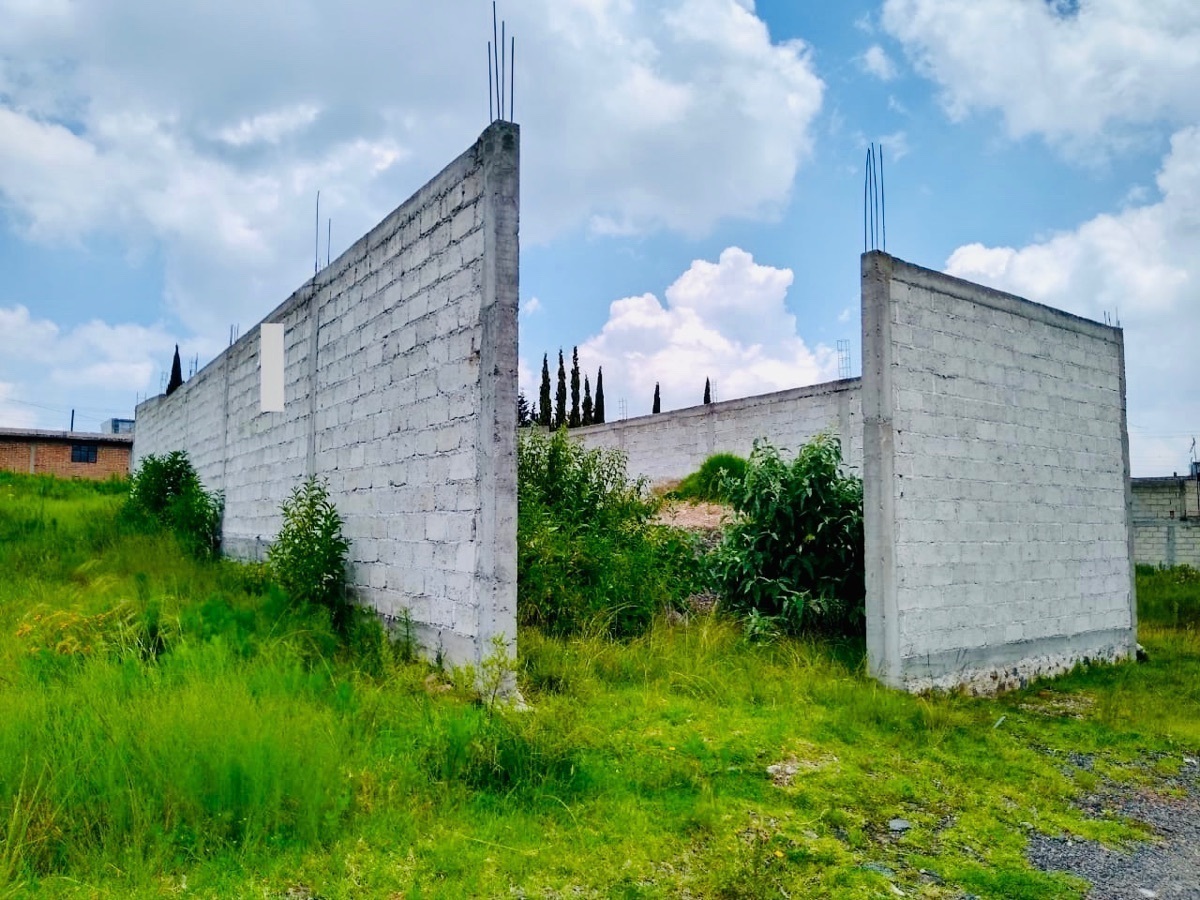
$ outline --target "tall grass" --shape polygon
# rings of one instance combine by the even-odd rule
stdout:
[[[563,638],[524,628],[517,674],[527,711],[481,702],[470,679],[405,660],[366,617],[339,636],[324,610],[298,606],[269,584],[261,569],[188,557],[172,534],[124,533],[115,509],[121,495],[71,486],[72,498],[9,480],[0,489],[0,565],[21,560],[20,573],[0,580],[0,897],[389,897],[538,896],[893,897],[889,883],[911,896],[1082,897],[1081,884],[1031,869],[1022,856],[1030,831],[1127,842],[1142,832],[1118,818],[1089,819],[1070,804],[1104,777],[1145,782],[1200,751],[1200,634],[1182,623],[1200,591],[1178,595],[1179,618],[1154,613],[1154,590],[1142,588],[1147,664],[1092,667],[993,701],[953,696],[913,697],[883,688],[865,675],[861,643],[785,639],[766,645],[749,643],[738,624],[712,617],[654,618],[641,634],[618,643],[591,632]],[[902,837],[887,831],[895,815],[913,823]]]

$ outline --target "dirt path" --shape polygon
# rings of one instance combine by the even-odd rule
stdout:
[[[1200,760],[1185,756],[1179,775],[1166,779],[1154,789],[1109,784],[1080,801],[1080,807],[1095,817],[1119,816],[1142,822],[1156,835],[1156,839],[1124,850],[1113,850],[1095,842],[1069,838],[1033,837],[1027,852],[1030,862],[1044,871],[1065,871],[1089,880],[1093,886],[1087,895],[1090,900],[1200,900]]]

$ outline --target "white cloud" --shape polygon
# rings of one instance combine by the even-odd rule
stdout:
[[[884,28],[903,43],[917,69],[940,85],[946,110],[956,119],[986,109],[1001,112],[1011,137],[1039,134],[1076,152],[1094,152],[1096,138],[1107,146],[1140,139],[1135,127],[1160,122],[1176,127],[1200,120],[1200,5],[1193,0],[1093,0],[1076,4],[1052,4],[1040,0],[885,0],[882,17]]]
[[[972,244],[958,248],[947,261],[947,271],[1095,319],[1119,316],[1125,332],[1129,422],[1135,474],[1161,474],[1185,468],[1191,430],[1200,427],[1200,396],[1194,388],[1200,381],[1200,320],[1200,254],[1200,126],[1177,131],[1157,179],[1161,200],[1093,218],[1075,229],[1021,248],[994,247]]]
[[[0,382],[0,427],[19,428],[32,428],[37,426],[38,416],[34,408],[19,404],[15,396],[15,385],[7,382]]]
[[[885,82],[895,79],[898,73],[894,62],[880,45],[876,44],[871,46],[859,59],[860,64],[866,72]]]
[[[520,305],[519,312],[521,316],[532,316],[543,310],[542,302],[535,296],[530,298]]]
[[[112,325],[95,319],[65,331],[49,320],[34,317],[23,304],[8,307],[0,307],[0,426],[23,427],[33,425],[66,428],[62,413],[74,408],[80,409],[80,427],[93,427],[101,418],[131,416],[136,395],[159,393],[161,373],[169,368],[176,341],[163,327],[128,324]],[[197,352],[207,357],[215,348],[209,343],[181,342],[181,352],[186,358]]]
[[[649,412],[655,383],[660,383],[664,410],[694,405],[702,400],[704,380],[709,377],[719,398],[727,400],[836,378],[836,353],[824,345],[810,350],[797,332],[795,317],[784,304],[793,277],[791,270],[757,264],[749,253],[732,246],[724,251],[716,263],[698,260],[665,291],[665,305],[652,293],[626,298],[611,303],[609,318],[600,332],[579,345],[581,367],[591,374],[603,365],[609,418],[617,418],[619,400],[627,400],[629,416]]]
[[[234,147],[242,147],[261,142],[277,145],[283,138],[293,134],[314,122],[321,110],[313,104],[301,104],[259,114],[220,129],[216,135],[219,139]]]
[[[367,0],[351,8],[285,7],[221,0],[201,5],[0,1],[0,202],[27,238],[52,243],[112,237],[134,249],[162,251],[168,305],[194,331],[217,338],[235,321],[247,326],[287,296],[310,272],[313,199],[321,189],[322,217],[332,216],[336,252],[370,227],[472,140],[486,124],[484,45],[492,31],[485,15],[465,24],[458,5]],[[639,234],[665,229],[697,234],[726,217],[770,218],[786,206],[798,166],[808,157],[824,88],[801,41],[775,42],[746,0],[677,0],[655,5],[618,0],[533,0],[510,9],[510,30],[517,35],[516,118],[524,125],[522,238],[535,243],[586,227],[600,234]]]

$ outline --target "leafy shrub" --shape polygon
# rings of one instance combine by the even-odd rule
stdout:
[[[730,501],[729,495],[734,486],[741,483],[744,478],[747,463],[745,459],[730,453],[718,453],[707,458],[699,469],[686,477],[670,495],[678,499],[725,503]]]
[[[219,552],[223,501],[220,492],[206,492],[185,452],[173,451],[163,456],[149,455],[143,458],[130,483],[126,509],[128,518],[138,522],[151,522],[174,531],[185,549],[194,556],[202,558],[215,556]]]
[[[518,619],[521,624],[538,626],[553,634],[569,634],[588,630],[624,637],[643,631],[658,611],[679,604],[690,592],[700,573],[692,540],[685,534],[651,522],[660,504],[649,494],[645,480],[632,481],[626,477],[625,456],[617,450],[586,450],[560,430],[551,436],[534,431],[521,434],[518,446]]]
[[[351,620],[349,603],[346,594],[346,561],[349,545],[342,532],[342,519],[329,497],[327,486],[322,479],[311,477],[293,491],[281,508],[283,523],[275,541],[268,550],[267,563],[275,580],[293,599],[329,608],[336,628],[344,634]]]
[[[793,634],[803,627],[846,634],[860,629],[864,616],[863,496],[861,479],[841,474],[841,447],[834,437],[822,433],[805,445],[790,463],[768,441],[756,442],[742,481],[726,479],[729,496],[737,514],[713,555],[713,571],[727,608],[748,620],[757,634],[769,634],[774,627]]]

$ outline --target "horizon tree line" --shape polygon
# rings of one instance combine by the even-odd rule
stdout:
[[[557,430],[565,425],[568,429],[605,423],[605,414],[602,367],[598,367],[594,400],[588,375],[583,375],[581,400],[578,350],[577,346],[572,349],[572,362],[569,378],[570,407],[568,407],[568,376],[563,353],[559,348],[556,388],[551,399],[551,379],[548,354],[544,354],[538,400],[535,405],[530,404],[523,391],[518,393],[517,410],[518,427],[537,425]],[[660,382],[655,382],[651,414],[661,414],[661,397]],[[704,387],[702,403],[707,406],[713,402],[711,380],[706,377]]]
[[[548,354],[544,354],[537,405],[530,405],[523,392],[519,392],[517,404],[517,420],[520,427],[535,425],[557,429],[561,427],[576,428],[605,422],[605,408],[602,367],[598,367],[594,398],[590,379],[585,373],[582,377],[582,389],[577,347],[573,347],[569,384],[570,406],[568,407],[568,377],[562,349],[559,349],[556,383],[552,402],[551,395],[551,379]]]

